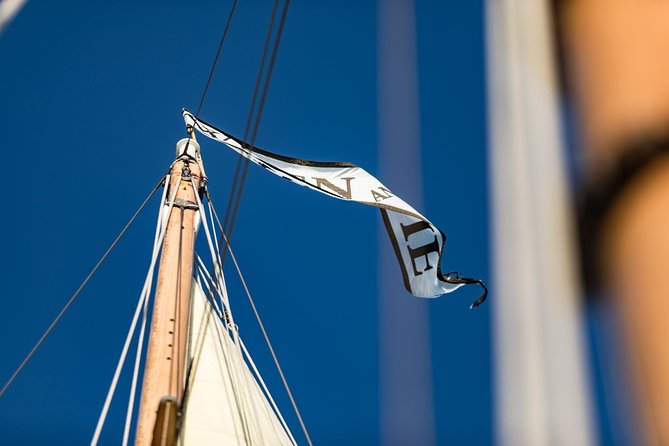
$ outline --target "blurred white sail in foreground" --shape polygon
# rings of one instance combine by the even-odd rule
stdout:
[[[26,0],[0,0],[0,33],[2,33],[6,28],[12,20],[18,13],[24,4],[25,4]]]
[[[489,109],[490,137],[491,212],[494,219],[492,233],[494,258],[493,265],[495,288],[494,311],[497,441],[503,445],[590,445],[595,443],[592,422],[583,331],[578,296],[565,164],[560,134],[557,79],[554,67],[549,1],[489,0],[487,4]]]

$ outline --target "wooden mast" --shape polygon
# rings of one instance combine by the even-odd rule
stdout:
[[[177,145],[177,157],[171,168],[171,177],[167,197],[172,197],[174,188],[178,188],[174,205],[169,215],[159,269],[143,383],[136,435],[135,446],[162,445],[176,445],[176,421],[184,389],[189,312],[191,293],[195,235],[199,224],[197,201],[191,178],[199,189],[202,178],[201,160],[199,154],[200,147],[194,139],[182,139]]]

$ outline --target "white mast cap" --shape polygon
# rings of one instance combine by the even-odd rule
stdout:
[[[189,156],[198,161],[201,160],[199,143],[195,139],[191,138],[185,138],[177,142],[176,148],[176,157],[179,158],[185,155]]]

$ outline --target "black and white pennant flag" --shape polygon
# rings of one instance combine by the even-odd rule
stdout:
[[[361,203],[379,208],[402,271],[405,287],[416,297],[433,298],[453,291],[466,284],[480,284],[484,290],[484,294],[470,306],[478,307],[487,298],[487,288],[481,280],[461,277],[458,273],[442,274],[440,266],[442,252],[445,242],[445,235],[429,221],[412,207],[394,194],[373,176],[361,168],[346,162],[318,162],[292,158],[266,151],[252,146],[218,129],[184,110],[183,115],[188,130],[194,128],[204,135],[226,145],[244,157],[273,173],[292,182],[339,199]]]

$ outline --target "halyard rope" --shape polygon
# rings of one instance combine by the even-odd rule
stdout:
[[[142,322],[139,335],[131,386],[126,414],[126,418],[122,445],[126,446],[128,442],[136,391],[143,348],[144,337],[148,315],[148,307],[149,297],[151,293],[151,283],[149,283],[149,288],[146,293],[142,317]],[[160,239],[165,231],[167,219],[163,219],[164,207],[171,176],[168,174],[165,180],[165,185],[161,199],[154,240],[154,250],[151,256],[155,256],[156,251],[160,249]],[[174,204],[174,197],[171,201],[170,208]],[[152,278],[153,274],[152,269],[149,273]]]
[[[153,277],[153,273],[162,242],[166,234],[165,225],[160,217],[163,211],[162,206],[165,203],[161,203],[161,212],[159,213],[160,235],[158,238],[154,238],[154,247],[150,264],[142,291],[133,316],[119,360],[102,409],[91,442],[91,446],[96,445],[99,439],[116,387],[123,366],[125,362],[126,356],[135,331],[137,322],[142,309],[146,307],[145,301],[148,300]],[[178,188],[177,186],[174,191],[172,198],[169,203],[168,216],[172,209]],[[167,182],[165,187],[167,188]]]
[[[239,276],[244,289],[248,298],[257,321],[261,329],[264,338],[269,349],[282,381],[290,400],[299,422],[306,439],[309,446],[313,446],[309,434],[291,390],[277,357],[275,353],[268,335],[242,273],[230,245],[229,240],[224,231],[222,225],[214,207],[208,189],[204,189],[209,205],[212,209],[217,223],[221,232],[222,237],[230,254],[231,258]]]
[[[218,283],[217,288],[225,287],[225,283],[222,274],[222,270],[220,267],[207,221],[202,202],[197,192],[195,196],[203,227],[214,266],[214,271]],[[235,325],[233,315],[228,301],[226,301],[233,340],[240,359],[242,358],[242,354],[239,339],[239,335]],[[248,440],[251,441],[251,431],[248,426],[249,421],[246,416],[246,413],[249,409],[244,403],[245,398],[240,398],[240,411],[241,419],[245,434]],[[235,376],[237,391],[240,392],[245,390],[238,384],[242,379],[233,372]],[[257,416],[255,411],[255,407],[251,405],[250,410],[257,427]],[[196,185],[193,178],[191,178],[192,185],[196,189]],[[260,432],[257,428],[256,431]]]

